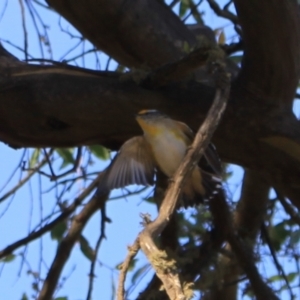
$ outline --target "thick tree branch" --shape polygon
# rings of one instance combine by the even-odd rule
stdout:
[[[196,43],[196,38],[173,12],[163,2],[150,0],[141,0],[143,1],[129,0],[125,1],[119,0],[91,0],[87,6],[86,1],[52,0],[47,0],[48,4],[64,17],[78,30],[97,47],[110,55],[119,62],[126,66],[140,68],[158,67],[165,63],[174,61],[180,58],[183,53],[183,46],[184,42],[192,46]]]
[[[0,140],[16,147],[66,147],[99,143],[116,150],[126,139],[141,133],[132,116],[142,108],[155,108],[165,112],[172,116],[187,123],[194,129],[202,122],[211,104],[214,89],[194,81],[185,82],[181,85],[173,84],[154,90],[142,88],[128,77],[108,72],[83,71],[79,68],[28,65],[21,62],[12,66],[6,62],[2,65],[0,60],[2,79],[0,87],[1,100],[0,105]],[[251,169],[260,169],[268,174],[271,185],[275,186],[283,195],[288,197],[300,208],[300,189],[298,182],[300,171],[300,163],[298,159],[300,150],[300,128],[299,123],[290,111],[282,109],[267,110],[256,105],[249,96],[245,97],[243,90],[235,84],[235,89],[231,95],[225,115],[214,137],[214,141],[223,160],[235,163]]]
[[[262,1],[258,0],[247,1],[241,0],[234,0],[240,23],[242,27],[244,44],[245,48],[244,55],[242,72],[241,74],[243,79],[241,83],[250,92],[257,96],[258,106],[262,99],[267,102],[287,103],[291,108],[299,78],[300,70],[300,29],[299,8],[296,0],[285,1],[269,0]]]
[[[67,0],[62,1],[56,0],[48,0],[48,3],[67,19],[95,45],[125,65],[139,67],[148,66],[152,68],[178,59],[182,54],[182,46],[185,41],[192,47],[195,43],[195,37],[170,9],[161,2],[148,0],[139,1],[133,0],[127,1],[125,6],[121,0],[110,1],[106,0],[98,1],[90,1],[89,6],[84,5],[84,1],[71,2]],[[250,92],[258,97],[257,101],[265,101],[291,104],[298,81],[300,68],[300,25],[296,0],[286,1],[267,0],[262,2],[258,0],[252,1],[235,0],[239,21],[242,27],[245,46],[245,57],[243,67],[241,84]],[[107,28],[114,28],[114,30],[107,30]],[[135,45],[134,50],[131,44]]]

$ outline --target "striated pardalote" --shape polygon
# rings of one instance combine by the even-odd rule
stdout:
[[[100,195],[113,189],[127,186],[132,184],[145,185],[154,185],[154,180],[155,170],[159,168],[168,178],[172,177],[179,166],[188,148],[192,143],[194,135],[191,129],[184,123],[172,119],[166,115],[156,110],[142,110],[136,115],[136,119],[143,131],[144,135],[134,137],[125,142],[107,169],[103,171],[103,175],[99,184],[96,194]],[[216,152],[215,146],[210,143],[198,165],[194,167],[182,190],[182,196],[179,202],[179,206],[192,206],[202,203],[204,199],[208,199],[219,193],[223,193],[221,182],[221,163]]]

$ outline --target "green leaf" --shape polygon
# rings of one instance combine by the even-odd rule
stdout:
[[[133,285],[134,285],[141,276],[145,274],[144,273],[149,269],[149,264],[145,264],[145,265],[139,268],[133,275],[131,280]]]
[[[40,153],[40,149],[38,148],[36,148],[32,153],[29,163],[29,168],[34,168],[38,161],[38,160]]]
[[[24,292],[21,298],[21,300],[29,300],[29,299],[25,293]]]
[[[14,254],[10,254],[6,256],[0,260],[1,262],[5,262],[6,263],[10,262],[14,260],[16,256]]]
[[[135,266],[138,259],[135,258],[131,260],[128,268],[128,271],[132,271],[130,270],[134,269]],[[123,269],[122,268],[123,262],[119,263],[118,263],[115,268],[119,270]]]
[[[62,163],[61,168],[63,168],[69,164],[74,164],[75,161],[73,157],[73,150],[71,147],[70,149],[66,148],[55,148],[56,151],[63,160],[63,165]]]
[[[68,297],[58,297],[53,300],[68,300]]]
[[[295,280],[296,277],[300,275],[296,272],[292,272],[287,275],[286,274],[287,279],[290,283]],[[285,279],[281,276],[283,275],[275,275],[271,276],[268,280],[271,282],[280,281],[280,280],[284,280]]]
[[[156,204],[155,197],[151,196],[150,197],[144,198],[142,199],[145,201],[149,203]]]
[[[179,9],[179,16],[182,17],[185,15],[187,11],[190,6],[189,4],[189,0],[181,0],[181,1]]]
[[[93,261],[95,257],[95,253],[91,246],[90,246],[88,241],[82,234],[79,239],[80,247],[81,250],[85,257],[89,259],[91,261]]]
[[[267,279],[271,282],[279,281],[283,279],[281,275],[274,275],[268,278],[270,279]]]
[[[59,223],[51,230],[51,239],[54,240],[61,241],[63,237],[63,236],[67,229],[67,225],[66,221],[63,221]]]
[[[283,221],[270,228],[269,231],[270,237],[273,243],[274,248],[278,251],[281,247],[281,246],[284,242],[289,235],[290,237],[291,232],[285,228],[287,222]]]
[[[293,247],[294,246],[299,243],[300,239],[300,231],[299,229],[297,230],[292,232],[290,236],[290,243]]]
[[[202,12],[200,12],[196,9],[191,8],[191,11],[192,15],[196,21],[196,23],[201,24],[205,25],[204,24],[204,20],[203,22],[202,16],[205,14]],[[195,3],[193,0],[193,5],[195,5]]]
[[[229,59],[230,59],[234,62],[237,63],[241,63],[243,56],[244,55],[236,55],[234,56],[230,56]]]
[[[105,160],[109,159],[110,155],[109,154],[109,150],[106,148],[100,145],[92,145],[94,146],[89,146],[90,151],[97,157],[103,160]]]
[[[182,51],[187,54],[189,54],[192,50],[192,49],[189,44],[188,42],[184,41],[183,44]]]
[[[293,282],[299,275],[299,273],[297,272],[292,272],[288,274],[287,277],[287,278],[289,282]]]

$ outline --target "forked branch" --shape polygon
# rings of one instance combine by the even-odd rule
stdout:
[[[139,245],[152,265],[157,275],[161,280],[170,299],[187,299],[191,297],[193,293],[190,288],[190,284],[181,282],[179,276],[175,260],[169,258],[166,252],[158,249],[154,241],[161,233],[168,223],[174,213],[181,190],[189,173],[201,157],[211,138],[218,124],[225,109],[229,93],[229,76],[224,72],[222,67],[218,65],[219,76],[217,84],[219,88],[216,91],[215,98],[206,118],[196,134],[194,141],[174,176],[173,180],[167,189],[165,197],[160,208],[158,217],[152,222],[146,225],[144,230],[139,235],[135,243]],[[124,299],[124,289],[122,283],[118,295],[118,300]],[[124,276],[122,276],[122,282],[124,282]]]

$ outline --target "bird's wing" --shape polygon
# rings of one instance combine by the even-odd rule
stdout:
[[[138,136],[130,139],[124,143],[108,168],[105,170],[98,187],[97,194],[101,194],[116,188],[120,188],[131,184],[146,185],[152,185],[154,182],[155,163],[151,149],[149,145],[143,136]]]
[[[179,121],[176,121],[176,122],[178,126],[184,134],[187,139],[189,145],[190,144],[193,142],[195,135],[191,128],[184,123]]]
[[[210,142],[207,148],[206,148],[204,152],[204,156],[205,160],[201,159],[200,163],[205,171],[209,172],[221,177],[222,171],[221,162],[216,150],[215,146],[211,143]],[[193,140],[195,135],[193,131],[184,123],[177,121],[177,124],[181,129],[190,142],[191,144]]]
[[[219,177],[222,177],[222,168],[221,161],[219,157],[215,147],[214,144],[210,143],[209,144],[204,153],[204,156],[213,173]]]

